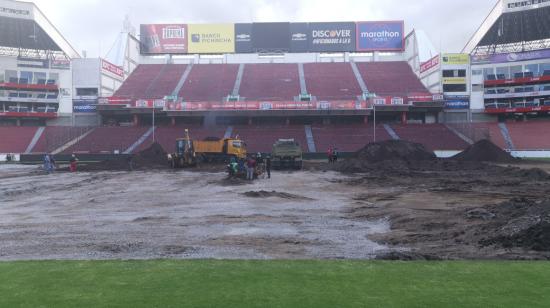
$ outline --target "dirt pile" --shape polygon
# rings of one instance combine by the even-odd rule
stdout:
[[[145,168],[164,167],[168,166],[167,154],[159,143],[153,143],[150,147],[138,153],[134,156],[133,161],[137,168]]]
[[[398,140],[392,140],[369,144],[362,149],[355,153],[353,157],[337,164],[336,170],[346,173],[359,173],[369,171],[374,169],[383,170],[406,170],[412,162],[435,161],[436,157],[434,153],[428,150],[421,144]]]
[[[520,247],[531,250],[540,251],[550,251],[550,200],[532,200],[525,198],[515,198],[500,204],[487,207],[486,210],[493,215],[489,223],[483,226],[480,231],[489,236],[480,240],[481,246],[489,246],[494,245],[501,246],[505,248]]]
[[[98,171],[118,171],[139,170],[143,170],[163,168],[167,168],[168,166],[167,154],[159,143],[154,143],[148,148],[132,156],[125,155],[115,159],[102,161],[97,163],[83,164],[79,165],[78,170],[91,172]]]
[[[452,159],[460,161],[469,161],[488,162],[507,163],[512,163],[518,161],[508,153],[497,146],[488,140],[482,140],[472,145],[462,152],[452,157]]]
[[[263,191],[251,191],[243,193],[244,196],[251,198],[264,198],[275,197],[284,199],[295,200],[313,200],[313,199],[302,196],[292,194],[288,193],[273,191],[270,192],[261,190]]]

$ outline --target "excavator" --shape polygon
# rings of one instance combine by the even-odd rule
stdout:
[[[168,154],[168,160],[172,168],[178,168],[195,167],[198,163],[219,162],[228,162],[231,158],[240,159],[245,159],[247,155],[246,144],[241,140],[237,138],[222,138],[224,139],[210,137],[203,140],[192,140],[188,129],[185,129],[185,134],[184,138],[176,139],[176,152],[174,153]]]
[[[168,154],[168,160],[172,168],[179,168],[192,167],[197,165],[197,155],[195,151],[193,142],[190,138],[188,129],[185,129],[185,137],[183,138],[176,139],[176,150],[174,153]]]

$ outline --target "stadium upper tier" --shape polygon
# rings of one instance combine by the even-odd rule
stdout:
[[[381,96],[406,96],[410,93],[421,92],[426,92],[428,91],[406,62],[364,62],[362,63],[357,63],[357,66],[363,79],[364,80],[369,91]]]
[[[305,152],[313,152],[323,153],[330,147],[336,147],[342,152],[355,152],[374,140],[374,129],[372,125],[335,123],[326,125],[316,124],[309,126],[297,124],[288,125],[280,124],[267,124],[227,126],[223,125],[207,126],[196,124],[169,126],[160,126],[156,128],[155,139],[167,151],[173,150],[175,139],[181,137],[185,129],[189,129],[193,137],[199,141],[207,137],[223,138],[229,131],[231,136],[238,136],[246,141],[250,152],[270,152],[274,142],[279,139],[294,139],[299,142]],[[102,127],[46,127],[43,131],[38,127],[0,127],[0,140],[8,142],[0,142],[0,153],[22,153],[27,152],[37,154],[58,150],[65,154],[76,153],[112,153],[116,151],[123,152],[131,148],[129,152],[136,153],[148,147],[153,141],[150,127],[142,126],[120,127],[112,126]],[[550,121],[528,121],[528,122],[488,123],[473,123],[470,128],[476,131],[476,139],[487,138],[502,148],[520,150],[550,150]],[[376,141],[398,139],[421,143],[431,150],[462,150],[469,145],[455,131],[442,124],[396,124],[376,125]],[[506,126],[507,137],[499,126]],[[308,141],[308,127],[311,137]],[[34,138],[38,138],[36,143],[32,143]]]
[[[428,92],[406,62],[379,62],[357,63],[360,76],[356,76],[349,61],[341,63],[311,63],[303,64],[303,75],[300,74],[300,64],[195,64],[191,66],[176,64],[140,64],[113,96],[135,99],[156,99],[176,93],[185,101],[221,101],[229,95],[238,95],[243,99],[249,101],[292,101],[300,94],[310,94],[318,100],[355,100],[363,94],[358,78],[362,78],[370,92],[385,96],[406,96],[411,93]]]

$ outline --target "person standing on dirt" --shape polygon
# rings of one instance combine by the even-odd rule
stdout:
[[[336,163],[338,160],[338,152],[337,148],[333,148],[332,153],[332,157],[333,155],[332,159],[333,163]]]
[[[333,151],[332,147],[329,147],[328,152],[327,150],[328,163],[332,163],[333,161]]]
[[[77,170],[77,164],[78,160],[74,153],[72,155],[69,162],[70,162],[70,172],[76,172]]]
[[[252,156],[248,159],[247,164],[247,180],[253,180],[254,178],[254,174],[256,166],[256,160]]]
[[[268,155],[266,158],[265,163],[266,170],[268,178],[269,180],[271,177],[271,156]]]
[[[50,173],[53,173],[55,170],[57,166],[56,167],[56,163],[55,159],[53,155],[50,155]]]
[[[228,167],[229,178],[230,177],[235,177],[238,171],[238,166],[237,162],[235,158],[231,158],[230,162],[227,167]]]
[[[128,165],[130,171],[133,171],[133,157],[132,155],[128,155],[127,157],[127,161]]]
[[[49,154],[45,154],[43,162],[43,163],[44,172],[45,170],[48,174],[51,173],[51,162]]]

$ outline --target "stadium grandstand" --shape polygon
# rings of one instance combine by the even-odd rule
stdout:
[[[0,33],[0,100],[0,153],[134,153],[157,141],[169,152],[175,139],[188,127],[194,138],[241,136],[253,151],[268,152],[277,139],[296,139],[307,153],[321,153],[333,145],[344,152],[355,152],[369,142],[390,139],[404,139],[422,143],[432,150],[451,153],[462,150],[479,139],[488,138],[503,148],[517,151],[550,150],[550,128],[550,48],[549,1],[499,1],[460,54],[442,53],[436,50],[422,30],[414,29],[406,34],[403,21],[217,24],[141,24],[139,39],[128,20],[113,46],[103,58],[90,59],[78,54],[33,3],[0,0],[0,23],[14,30]]]

